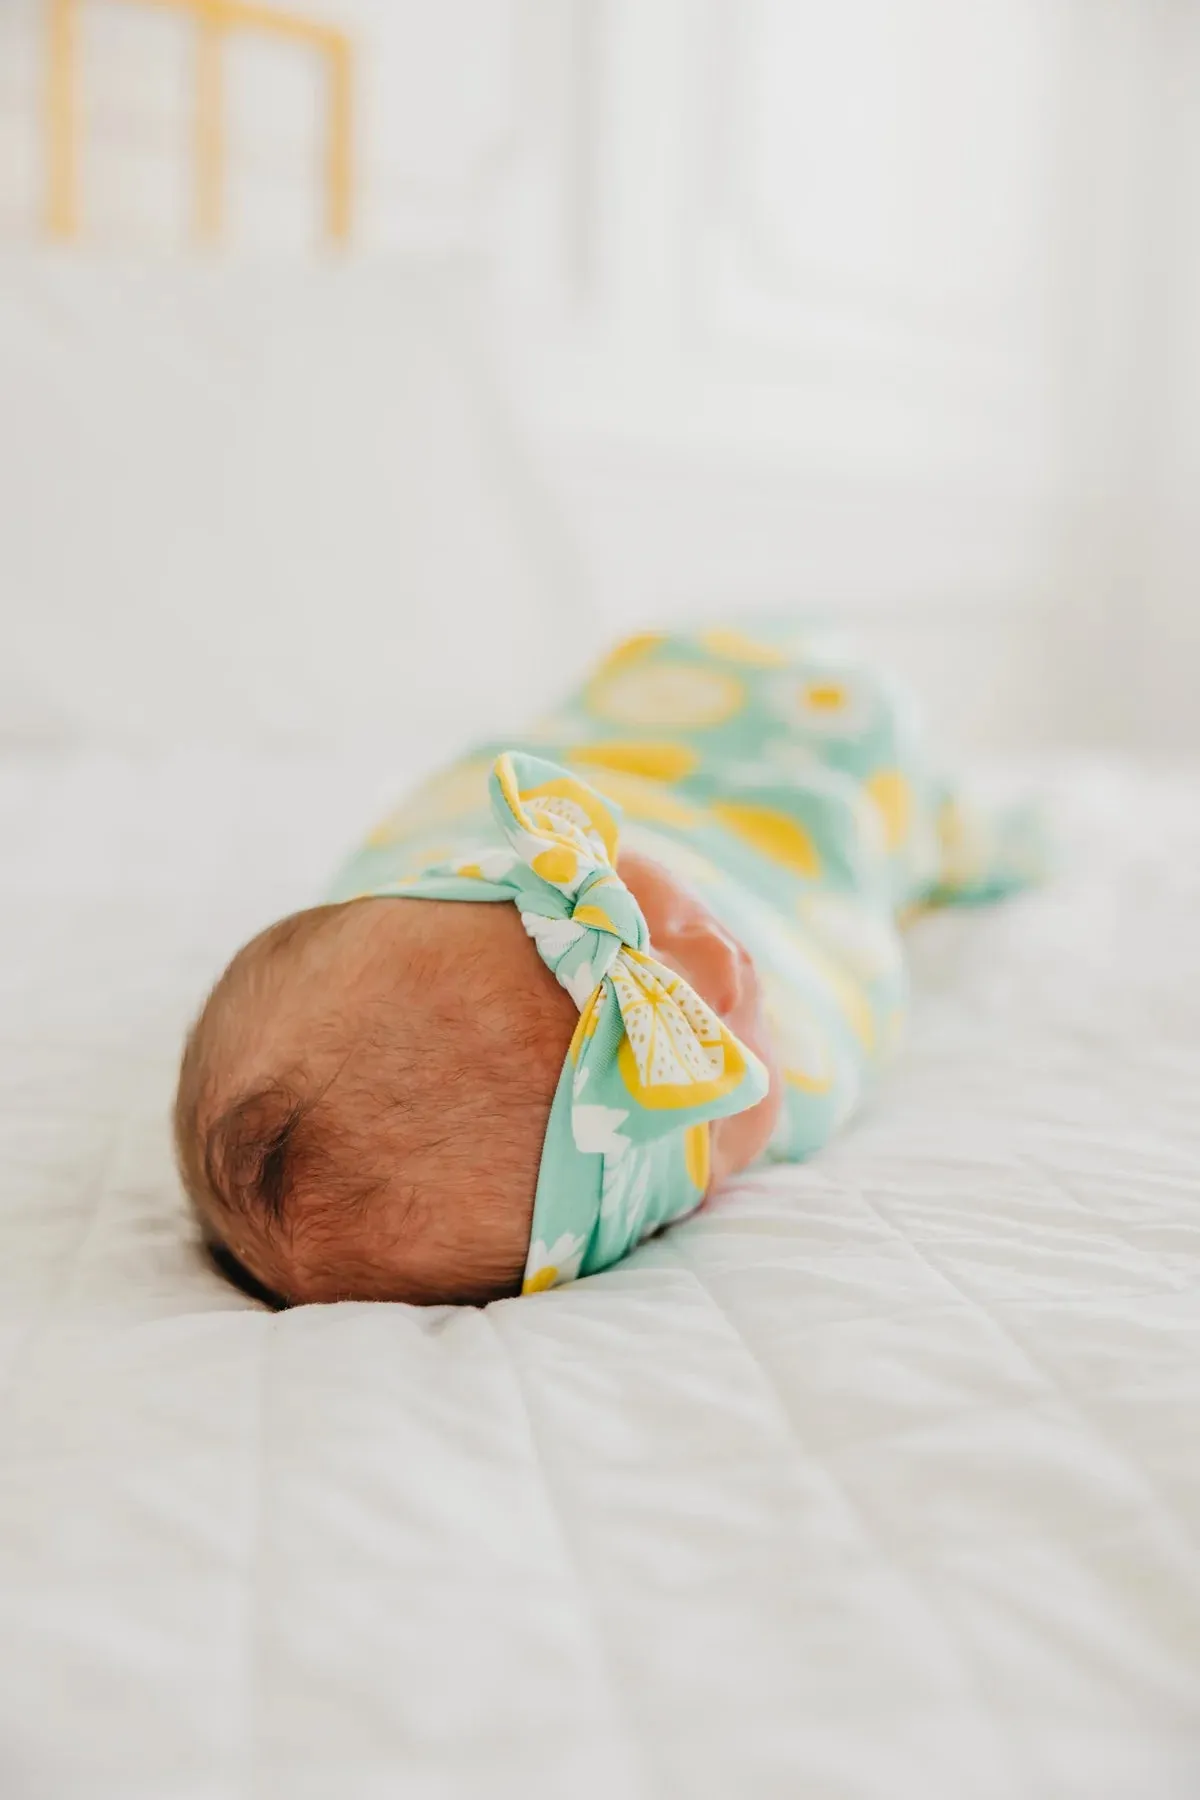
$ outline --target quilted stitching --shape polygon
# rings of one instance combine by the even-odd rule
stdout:
[[[1200,933],[1200,798],[1184,779],[1076,767],[1057,779],[1068,853],[1052,887],[998,912],[926,922],[913,935],[919,1003],[911,1043],[867,1118],[814,1165],[756,1175],[606,1277],[488,1314],[345,1306],[270,1318],[208,1273],[186,1239],[163,1127],[177,1038],[209,972],[242,936],[315,884],[380,798],[358,764],[172,760],[158,767],[107,757],[0,767],[0,823],[15,875],[0,894],[0,1427],[0,1758],[5,1793],[69,1800],[325,1800],[325,1796],[583,1796],[1000,1800],[1183,1800],[1200,1789]]]

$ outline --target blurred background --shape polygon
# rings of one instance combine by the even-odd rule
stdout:
[[[0,0],[0,739],[43,748],[94,741],[149,750],[184,740],[273,746],[371,735],[421,759],[542,705],[607,638],[647,623],[788,608],[842,619],[919,681],[947,737],[988,752],[1078,746],[1154,754],[1200,748],[1200,535],[1193,498],[1200,466],[1200,7],[1192,0],[514,0],[296,0],[285,9],[214,0]]]

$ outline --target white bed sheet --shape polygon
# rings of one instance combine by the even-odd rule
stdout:
[[[473,1312],[345,1305],[273,1316],[220,1284],[190,1244],[170,1164],[164,1123],[179,1032],[208,975],[248,930],[303,898],[396,778],[375,759],[137,762],[99,755],[0,765],[0,1084],[1,1088],[0,1793],[8,1800],[458,1800],[481,1795],[970,1800],[1196,1796],[1200,1787],[1200,797],[1193,778],[1078,766],[1052,775],[1068,863],[1050,889],[993,912],[929,920],[914,935],[918,1001],[909,1049],[870,1116],[812,1166],[754,1177],[618,1270],[568,1291]]]

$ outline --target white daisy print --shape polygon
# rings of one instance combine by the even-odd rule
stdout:
[[[556,971],[559,979],[581,1013],[599,984],[593,965],[590,960],[585,960],[577,965],[569,974],[565,975]]]
[[[696,729],[721,723],[736,714],[744,703],[745,685],[730,673],[689,663],[668,662],[628,668],[602,669],[589,686],[587,699],[590,710],[599,717],[624,726],[661,730]]]
[[[600,1210],[600,1217],[607,1221],[622,1212],[627,1191],[635,1177],[639,1162],[645,1160],[631,1155],[625,1155],[615,1159],[610,1158],[606,1162],[603,1177]]]
[[[521,912],[521,920],[527,935],[534,941],[543,960],[551,967],[562,957],[569,948],[584,936],[585,927],[569,919],[547,917],[531,912]]]
[[[534,1240],[530,1248],[522,1289],[524,1293],[540,1292],[576,1279],[579,1275],[585,1248],[585,1240],[582,1235],[562,1233],[550,1246],[542,1239]]]
[[[571,1115],[572,1131],[576,1147],[583,1154],[601,1154],[608,1158],[619,1158],[629,1149],[629,1139],[618,1129],[629,1116],[627,1109],[612,1108],[599,1104],[580,1103],[576,1100]]]
[[[851,739],[861,736],[874,724],[877,712],[876,697],[864,680],[848,671],[833,665],[823,668],[812,667],[771,678],[765,688],[769,704],[777,717],[790,726],[830,739]]]
[[[621,1158],[630,1147],[630,1141],[618,1128],[628,1117],[628,1110],[580,1101],[592,1072],[584,1065],[576,1070],[573,1083],[572,1129],[577,1148],[585,1153],[600,1154],[611,1160]]]
[[[485,850],[475,859],[484,877],[489,880],[497,880],[510,873],[517,859],[515,854],[508,846],[504,846]]]
[[[602,1190],[600,1213],[603,1219],[621,1218],[630,1241],[637,1241],[638,1231],[647,1205],[653,1160],[647,1155],[625,1157],[606,1165]]]

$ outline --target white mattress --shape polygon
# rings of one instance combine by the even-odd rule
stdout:
[[[729,1800],[1179,1797],[1200,1794],[1200,817],[1196,781],[1079,766],[1052,776],[1068,861],[1052,888],[1000,910],[928,921],[914,935],[919,1000],[909,1050],[870,1117],[812,1166],[745,1179],[716,1206],[603,1278],[483,1312],[344,1305],[273,1316],[224,1286],[193,1249],[170,1166],[165,1121],[178,1035],[207,978],[241,935],[306,895],[393,781],[373,762],[143,762],[97,757],[0,765],[3,1413],[0,1428],[0,1791],[7,1800],[355,1800],[687,1796]]]

